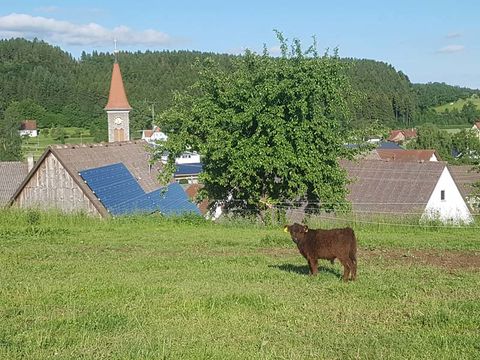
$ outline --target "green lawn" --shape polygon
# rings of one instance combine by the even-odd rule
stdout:
[[[52,138],[50,134],[47,136],[43,134],[41,129],[39,136],[35,137],[26,137],[22,145],[24,156],[33,155],[36,161],[43,153],[48,145],[55,144],[59,144],[60,141]],[[65,128],[66,133],[68,137],[65,138],[65,143],[71,144],[92,143],[93,139],[88,130],[83,129],[79,128]]]
[[[318,277],[308,277],[306,263],[281,228],[264,228],[251,225],[215,224],[186,219],[165,220],[157,216],[99,220],[84,217],[7,211],[0,214],[0,359],[11,359],[306,359],[394,358],[401,359],[476,359],[480,352],[480,236],[477,228],[374,227],[365,225],[355,228],[359,242],[358,281],[349,283],[340,282],[340,265],[322,261]]]

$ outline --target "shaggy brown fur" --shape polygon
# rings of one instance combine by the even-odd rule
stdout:
[[[355,280],[357,267],[357,262],[356,258],[357,248],[356,238],[353,229],[348,227],[346,228],[326,230],[318,229],[310,229],[305,225],[296,223],[289,226],[285,226],[284,231],[290,233],[292,239],[296,244],[300,252],[308,262],[311,275],[316,275],[318,271],[318,259],[326,259],[332,262],[336,257],[344,267],[343,281]]]

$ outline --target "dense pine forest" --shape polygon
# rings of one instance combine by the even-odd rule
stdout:
[[[88,127],[98,140],[102,140],[106,125],[104,109],[107,99],[113,59],[113,55],[109,53],[83,53],[78,60],[59,48],[37,40],[12,39],[0,41],[0,113],[13,106],[26,118],[37,119],[40,128],[65,127]],[[355,95],[349,100],[354,125],[359,127],[376,122],[387,127],[410,127],[427,122],[437,124],[464,124],[474,121],[479,115],[477,108],[469,101],[459,110],[443,112],[435,111],[432,107],[461,99],[469,99],[478,95],[480,91],[448,85],[443,83],[412,84],[407,76],[388,64],[371,60],[344,59],[345,68]],[[197,62],[211,58],[227,71],[235,56],[191,51],[148,51],[135,53],[121,52],[119,57],[126,90],[133,109],[131,116],[133,132],[152,126],[152,106],[157,115],[171,105],[175,90],[185,90],[198,79]]]

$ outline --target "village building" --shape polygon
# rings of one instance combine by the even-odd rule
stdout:
[[[402,130],[391,130],[388,137],[387,141],[398,143],[403,143],[409,140],[413,139],[417,137],[417,133],[416,129],[404,129]]]
[[[160,167],[151,164],[146,141],[136,141],[81,145],[50,145],[14,194],[11,200],[12,205],[24,208],[58,209],[64,212],[83,212],[94,216],[103,217],[142,212],[148,213],[157,212],[167,214],[189,212],[198,213],[198,209],[189,199],[179,184],[171,184],[164,188],[159,184],[157,177]]]
[[[381,160],[394,161],[411,161],[415,162],[432,161],[440,161],[441,159],[436,150],[416,150],[394,149],[378,149],[376,150]]]
[[[424,220],[437,220],[447,223],[469,223],[473,221],[472,215],[446,163],[441,161],[411,162],[382,161],[374,160],[361,160],[359,161],[342,161],[342,166],[347,172],[351,182],[348,186],[350,192],[347,199],[351,202],[353,213],[360,216],[389,215],[412,217],[418,217]]]
[[[37,137],[38,135],[37,125],[36,120],[23,120],[25,121],[21,121],[20,128],[19,132],[20,136]]]
[[[166,141],[168,138],[166,134],[162,132],[160,128],[158,126],[154,126],[153,129],[149,130],[142,130],[142,134],[141,138],[149,143],[154,144],[158,141]]]

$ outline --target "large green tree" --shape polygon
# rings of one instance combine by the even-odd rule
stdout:
[[[22,116],[17,106],[10,106],[5,112],[3,118],[0,117],[0,161],[17,161],[22,159],[22,140],[19,134],[20,123]]]
[[[446,161],[452,160],[452,138],[449,133],[444,130],[439,129],[438,127],[433,124],[428,123],[418,127],[417,133],[417,137],[414,141],[410,142],[408,146],[413,149],[435,149],[439,154],[442,159]]]
[[[304,198],[313,203],[322,202],[322,207],[330,211],[345,206],[347,174],[339,165],[339,159],[348,155],[345,143],[348,139],[348,108],[347,99],[351,92],[345,73],[344,65],[336,54],[319,56],[313,44],[306,53],[302,51],[299,41],[294,40],[290,46],[281,34],[277,33],[281,44],[282,56],[278,58],[270,57],[266,50],[262,55],[247,51],[243,56],[236,58],[230,71],[224,71],[213,62],[204,63],[200,73],[200,79],[190,92],[177,93],[172,107],[161,116],[161,128],[169,134],[168,142],[159,145],[156,151],[157,157],[168,151],[169,159],[163,174],[164,182],[169,179],[174,168],[174,158],[186,149],[198,151],[202,156],[203,170],[201,181],[204,185],[203,194],[210,199],[221,200],[229,207],[257,212],[265,205],[288,202]]]
[[[478,158],[480,155],[480,141],[475,131],[468,129],[464,129],[452,135],[452,144],[454,148],[458,154],[458,161],[467,164],[474,164],[478,162]]]

